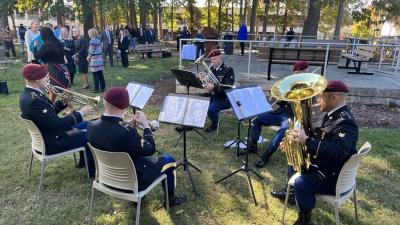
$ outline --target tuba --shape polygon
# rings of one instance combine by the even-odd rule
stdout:
[[[70,101],[83,105],[95,105],[99,103],[100,101],[100,96],[95,97],[91,97],[63,88],[62,87],[53,85],[48,82],[46,88],[48,90],[59,96],[61,101],[64,103],[66,103]]]
[[[301,73],[286,77],[276,82],[271,89],[271,95],[278,100],[290,102],[294,115],[294,119],[292,122],[289,118],[289,126],[284,138],[282,141],[285,154],[289,165],[293,166],[294,169],[302,174],[311,164],[309,155],[306,152],[306,146],[303,144],[292,142],[289,136],[290,131],[294,129],[304,129],[305,133],[310,136],[312,131],[311,116],[312,98],[322,92],[327,87],[327,80],[322,76],[312,73]]]

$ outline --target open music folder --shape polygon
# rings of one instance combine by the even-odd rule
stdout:
[[[133,107],[142,110],[152,94],[154,90],[152,86],[144,84],[132,82],[127,85],[126,89],[128,90],[129,98],[129,104]]]
[[[236,116],[239,120],[241,120],[262,114],[268,111],[272,110],[271,105],[268,103],[267,98],[262,90],[260,86],[244,86],[238,88],[225,90],[225,91],[233,109]]]
[[[164,103],[158,119],[161,122],[169,123],[173,124],[186,126],[191,127],[202,128],[204,127],[210,100],[209,98],[205,97],[187,95],[175,94],[170,94],[165,97]]]

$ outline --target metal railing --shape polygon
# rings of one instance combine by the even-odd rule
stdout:
[[[326,47],[325,59],[324,66],[324,75],[326,75],[327,68],[328,62],[329,52],[332,46],[335,47],[352,47],[352,54],[356,46],[373,46],[380,49],[380,58],[378,64],[378,72],[382,72],[386,73],[388,72],[381,71],[381,67],[384,48],[388,47],[389,48],[393,48],[397,49],[396,54],[397,54],[396,59],[396,64],[394,68],[395,72],[394,74],[397,75],[400,68],[400,44],[393,45],[383,44],[366,44],[344,43],[329,43],[307,42],[299,42],[301,41],[293,42],[286,42],[266,41],[240,40],[234,40],[212,39],[204,39],[204,42],[231,43],[235,43],[244,42],[249,44],[249,49],[247,73],[248,79],[249,81],[250,77],[251,59],[253,49],[253,45],[256,43],[272,44],[272,46],[282,44],[294,44],[299,46],[303,44],[316,46],[321,47],[327,46]],[[179,56],[180,54],[179,61],[179,67],[182,68],[182,41],[186,41],[195,42],[199,39],[180,39],[179,43],[180,49]]]

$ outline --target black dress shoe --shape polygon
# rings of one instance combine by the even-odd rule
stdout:
[[[262,158],[261,158],[255,162],[255,167],[260,168],[262,168],[268,163],[269,159],[266,160]]]
[[[211,126],[205,129],[205,132],[209,133],[210,132],[217,130],[217,126],[215,125],[216,126],[212,125]]]
[[[186,200],[186,196],[182,194],[180,195],[179,195],[172,197],[169,198],[169,206],[171,207],[183,204]],[[165,203],[164,204],[165,206]]]
[[[271,191],[271,195],[274,197],[284,201],[286,197],[287,190],[287,186],[285,186],[285,187],[279,190],[275,190]],[[291,204],[295,204],[294,191],[293,187],[292,189],[291,187],[289,191],[289,195],[288,202]]]

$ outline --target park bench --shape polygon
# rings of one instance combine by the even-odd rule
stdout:
[[[134,53],[138,54],[142,54],[142,58],[144,58],[144,54],[149,52],[154,53],[160,52],[162,54],[165,52],[170,52],[170,49],[166,47],[165,48],[165,44],[160,42],[155,42],[157,43],[149,44],[139,44],[135,45],[134,49]]]
[[[272,47],[269,48],[268,81],[270,78],[271,68],[272,64],[287,64],[292,65],[296,62],[301,60],[305,60],[310,65],[317,66],[321,66],[321,76],[324,72],[326,49],[322,48],[288,48]],[[329,59],[329,52],[328,57]]]
[[[355,69],[355,71],[349,71],[346,73],[351,74],[356,74],[373,75],[373,73],[369,72],[360,72],[362,63],[366,63],[370,62],[373,57],[375,53],[376,49],[374,46],[357,46],[355,49],[353,54],[343,54],[340,56],[346,60],[346,62],[345,66],[338,66],[338,68],[351,69]],[[353,67],[348,66],[352,61],[353,63]]]

